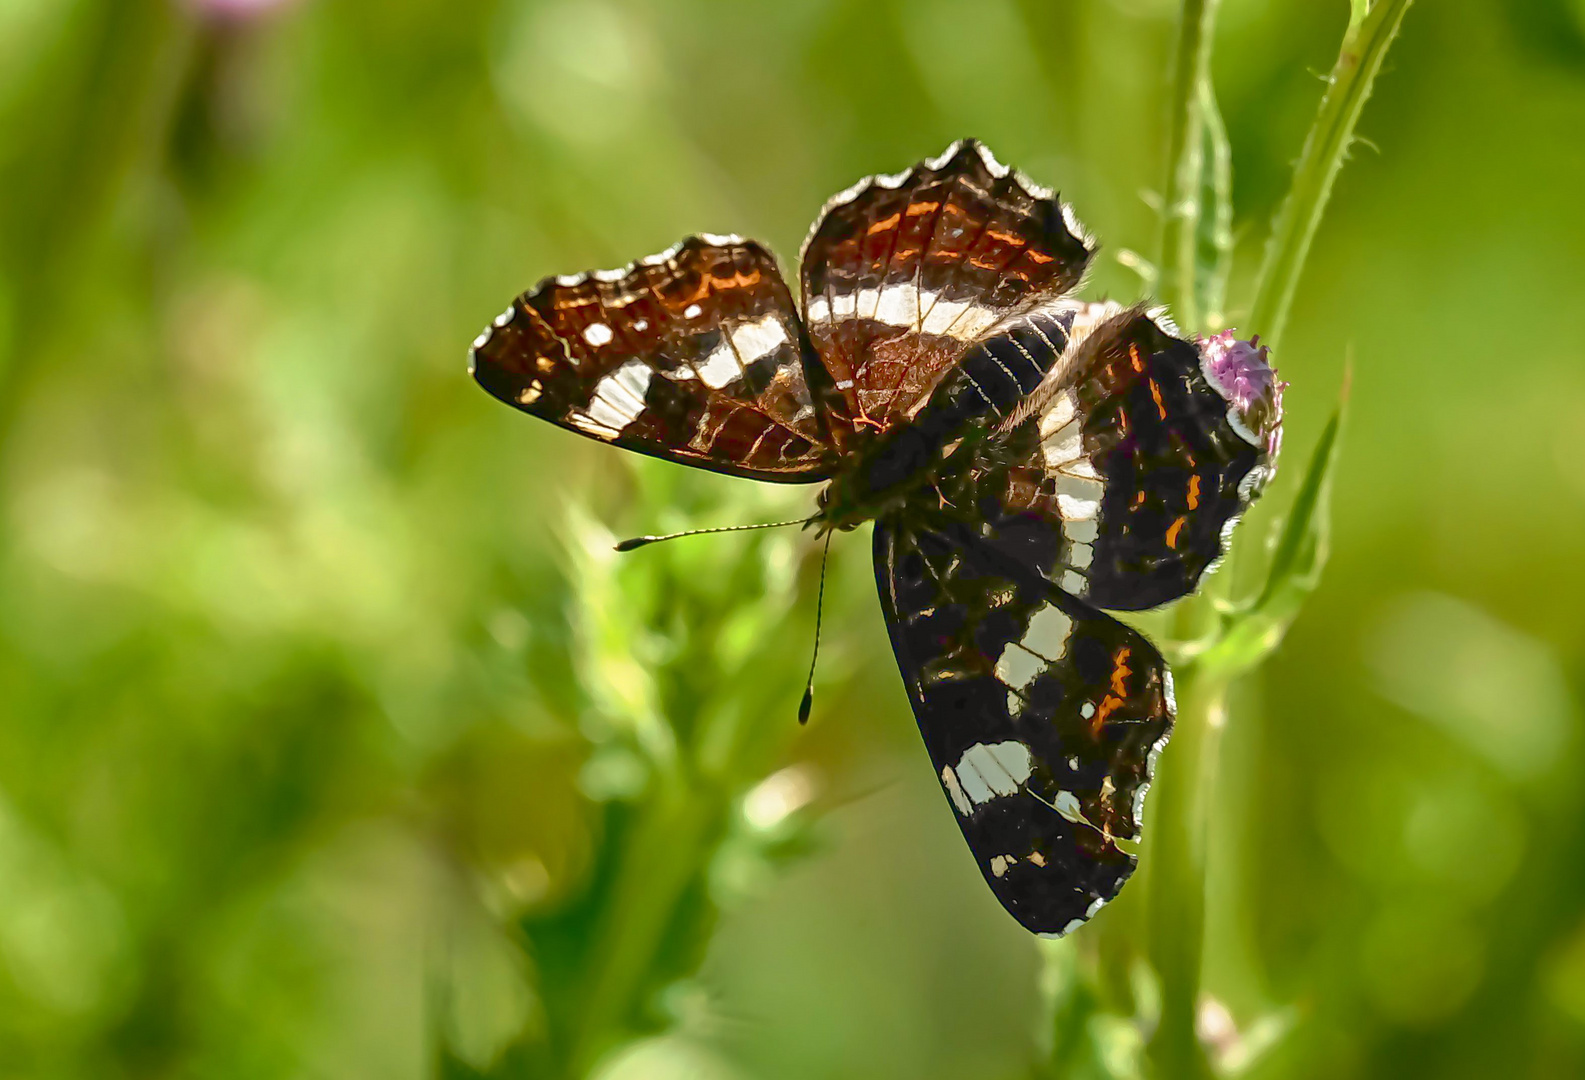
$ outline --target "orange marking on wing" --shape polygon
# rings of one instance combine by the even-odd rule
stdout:
[[[726,276],[717,276],[712,271],[701,284],[701,293],[696,295],[696,299],[703,295],[703,291],[712,286],[718,291],[733,288],[746,288],[757,284],[762,276],[758,270],[745,272],[735,270]]]
[[[1054,257],[1046,254],[1035,249],[1031,248],[1026,252],[1026,257],[1038,264],[1043,264],[1054,261]]]
[[[1197,509],[1200,499],[1200,491],[1201,477],[1197,474],[1193,474],[1191,478],[1188,490],[1188,509],[1192,511]]]
[[[707,275],[701,275],[691,292],[673,297],[665,298],[664,303],[673,310],[679,310],[710,296],[712,291],[712,279]]]
[[[1105,721],[1114,712],[1122,707],[1128,694],[1127,681],[1132,672],[1128,664],[1131,654],[1131,647],[1126,645],[1120,647],[1114,655],[1114,667],[1111,678],[1110,692],[1104,697],[1091,721],[1092,735],[1098,738]]]
[[[1155,379],[1149,379],[1149,386],[1152,396],[1158,408],[1160,419],[1166,420],[1167,414],[1159,387]]]
[[[901,220],[901,213],[895,213],[885,219],[872,223],[867,230],[867,235],[872,235],[895,228]]]
[[[1110,713],[1121,707],[1123,703],[1121,698],[1108,694],[1102,701],[1091,721],[1091,730],[1092,736],[1098,738],[1105,722]]]
[[[1128,347],[1131,364],[1136,372],[1141,373],[1146,369],[1136,344],[1130,343]]]
[[[1136,508],[1144,505],[1147,496],[1145,490],[1139,490],[1136,494],[1133,504]]]
[[[598,296],[579,292],[570,292],[557,296],[552,302],[553,309],[559,312],[564,311],[570,311],[586,307],[601,307],[601,301]]]
[[[1186,517],[1179,516],[1174,522],[1167,531],[1165,536],[1165,540],[1168,547],[1175,550],[1178,535],[1186,522]]]
[[[939,201],[933,201],[931,202],[919,202],[910,204],[905,211],[906,215],[910,217],[919,216],[928,213],[934,212],[941,205]]]

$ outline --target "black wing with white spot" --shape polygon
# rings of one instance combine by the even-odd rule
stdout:
[[[974,467],[975,513],[991,545],[1038,569],[1053,582],[1096,607],[1120,610],[1146,609],[1187,595],[1225,548],[1228,531],[1273,473],[1280,435],[1281,387],[1263,360],[1240,367],[1237,386],[1216,381],[1223,352],[1240,344],[1228,336],[1194,343],[1182,339],[1143,310],[1084,304],[1068,321],[1072,339],[1043,382],[984,445]]]
[[[829,201],[814,225],[802,251],[801,279],[806,324],[833,382],[819,390],[831,415],[833,437],[840,445],[848,433],[862,427],[885,430],[909,415],[929,394],[946,370],[998,320],[1042,298],[1061,295],[1080,283],[1093,246],[1071,212],[1055,195],[1003,166],[976,140],[964,140],[901,175],[869,177]]]
[[[1073,597],[953,524],[915,527],[896,520],[876,524],[875,557],[879,590],[896,657],[931,761],[981,871],[1000,901],[1027,929],[1060,935],[1085,920],[1116,895],[1133,870],[1136,858],[1117,844],[1138,838],[1142,805],[1156,755],[1167,739],[1174,718],[1169,673],[1158,651],[1138,633]]]
[[[820,370],[774,258],[758,244],[733,237],[696,237],[622,269],[548,279],[516,300],[479,337],[470,353],[475,379],[500,400],[586,436],[665,459],[761,480],[812,483],[832,474],[836,460],[810,394],[808,369]]]

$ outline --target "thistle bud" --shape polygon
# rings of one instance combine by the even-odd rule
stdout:
[[[1228,329],[1211,337],[1198,339],[1202,370],[1210,385],[1229,403],[1228,420],[1241,437],[1274,458],[1278,452],[1281,437],[1282,391],[1288,384],[1278,381],[1275,370],[1268,363],[1269,347],[1259,345],[1258,334],[1247,340],[1236,338],[1234,330]]]

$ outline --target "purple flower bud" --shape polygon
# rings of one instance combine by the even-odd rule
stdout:
[[[1282,413],[1281,396],[1287,384],[1278,381],[1275,370],[1268,363],[1269,348],[1258,344],[1258,334],[1246,341],[1236,337],[1232,328],[1211,337],[1199,339],[1203,373],[1211,385],[1229,404],[1228,419],[1239,435],[1274,458],[1280,446]]]

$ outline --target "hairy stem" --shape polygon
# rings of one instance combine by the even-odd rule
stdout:
[[[1326,91],[1298,162],[1290,190],[1278,214],[1257,281],[1249,322],[1274,348],[1281,338],[1291,302],[1314,236],[1331,195],[1333,183],[1346,158],[1362,110],[1393,39],[1412,0],[1376,0],[1367,7],[1363,0],[1355,0],[1353,17],[1329,79]]]

